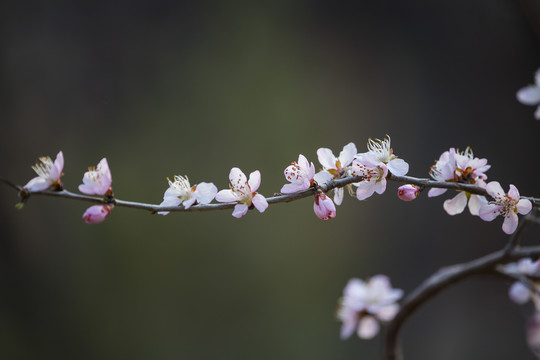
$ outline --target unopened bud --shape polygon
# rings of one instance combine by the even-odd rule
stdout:
[[[417,186],[410,184],[405,184],[407,185],[400,186],[398,189],[398,196],[401,200],[406,201],[411,201],[415,199],[419,194],[419,189]]]

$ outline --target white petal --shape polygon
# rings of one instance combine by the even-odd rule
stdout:
[[[512,212],[506,216],[503,223],[502,228],[505,233],[510,235],[510,234],[514,233],[518,225],[518,217],[516,213]]]
[[[165,198],[161,203],[160,206],[164,207],[175,206],[179,206],[182,202],[182,200],[176,197],[167,197],[169,198]],[[166,211],[161,211],[156,213],[162,215],[166,215],[170,212]]]
[[[435,197],[440,195],[446,192],[447,190],[448,189],[436,188],[431,188],[428,192],[428,197]]]
[[[280,192],[284,194],[288,194],[293,193],[304,190],[308,189],[309,188],[303,185],[305,184],[296,185],[298,184],[286,184],[281,188]]]
[[[399,305],[394,303],[389,305],[385,306],[378,310],[376,314],[378,318],[384,321],[391,321],[395,316],[399,310]]]
[[[323,167],[325,169],[336,169],[336,159],[333,153],[330,149],[326,148],[319,148],[317,151],[318,159],[320,163]]]
[[[55,160],[49,176],[51,176],[49,177],[55,181],[56,181],[61,177],[63,168],[64,166],[64,161],[63,152],[59,151]]]
[[[539,103],[540,101],[540,87],[539,87],[535,85],[531,85],[522,88],[516,93],[517,100],[523,104],[528,105],[535,105]]]
[[[377,335],[379,331],[379,324],[377,320],[372,316],[367,315],[367,316],[362,317],[359,322],[358,332],[358,336],[363,339],[370,339]]]
[[[530,297],[530,290],[524,285],[520,282],[516,282],[510,287],[509,292],[509,296],[511,300],[518,304],[524,304],[529,301]]]
[[[309,168],[309,163],[305,156],[301,154],[300,153],[297,164],[303,169],[305,169],[307,171]]]
[[[406,175],[409,169],[409,165],[402,159],[395,159],[388,162],[387,166],[389,171],[393,174],[397,176],[401,176]]]
[[[344,195],[344,191],[343,188],[335,188],[334,191],[334,203],[339,206],[340,205],[342,204],[343,199]]]
[[[452,199],[449,199],[444,202],[443,206],[446,211],[449,215],[454,215],[462,213],[465,208],[467,204],[467,197],[465,192],[461,192]]]
[[[364,182],[359,183],[356,193],[357,199],[359,200],[363,200],[372,196],[375,190],[374,188],[374,184],[372,182],[368,182],[362,181]]]
[[[238,197],[236,196],[232,190],[228,189],[224,190],[222,190],[217,193],[215,199],[219,202],[234,202],[238,201]]]
[[[248,206],[249,205],[241,203],[243,204],[238,204],[236,205],[232,214],[232,216],[237,217],[235,218],[240,218],[246,214],[248,210]]]
[[[328,172],[326,171],[320,171],[314,175],[314,180],[320,185],[324,184],[330,180],[334,178],[334,176]]]
[[[499,182],[495,181],[491,181],[493,182],[488,183],[486,187],[486,190],[488,194],[494,198],[496,198],[500,196],[504,196],[506,194],[502,188]]]
[[[266,199],[263,195],[259,194],[257,194],[253,197],[252,202],[252,203],[259,212],[262,213],[267,209],[268,205],[268,203]]]
[[[514,185],[510,184],[510,188],[507,195],[512,199],[516,201],[518,201],[520,198],[519,192],[518,190]]]
[[[529,200],[525,199],[521,199],[516,205],[516,208],[519,214],[525,215],[529,213],[532,209],[532,204]]]
[[[185,209],[189,209],[197,200],[196,196],[192,196],[188,199],[183,201],[183,203],[182,203]]]
[[[383,179],[377,182],[375,182],[374,189],[374,190],[377,194],[381,194],[385,192],[387,183],[386,178],[383,178]]]
[[[216,196],[217,192],[217,188],[213,183],[209,183],[203,182],[199,184],[198,184],[195,191],[193,195],[196,197],[198,202],[202,204],[207,204],[211,202]]]
[[[350,143],[344,146],[343,150],[340,152],[339,159],[340,162],[342,167],[348,166],[352,161],[356,155],[357,153],[357,149],[354,143]]]
[[[472,194],[471,193],[469,200],[468,205],[470,213],[474,216],[478,216],[480,207],[488,203],[487,199],[483,196]]]
[[[259,187],[261,182],[261,175],[259,170],[256,170],[250,174],[248,183],[250,187],[251,191],[251,192],[255,192]]]
[[[30,180],[24,187],[26,189],[30,192],[38,192],[46,189],[50,187],[51,183],[46,179],[42,178],[38,176]]]

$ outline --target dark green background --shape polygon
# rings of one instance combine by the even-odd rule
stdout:
[[[472,147],[476,155],[490,159],[489,179],[516,185],[522,194],[538,195],[538,138],[540,123],[533,118],[534,108],[517,103],[514,92],[531,81],[540,61],[535,1],[486,0],[440,1],[395,1],[276,1],[270,2],[166,1],[30,3],[14,2],[0,6],[1,106],[0,152],[4,164],[0,176],[23,184],[35,175],[29,167],[42,155],[65,151],[64,184],[75,191],[85,170],[106,155],[112,171],[114,192],[120,199],[159,203],[167,186],[165,177],[186,173],[192,182],[210,181],[225,189],[230,168],[237,165],[247,173],[259,169],[262,175],[261,193],[270,196],[283,186],[283,169],[301,153],[315,162],[318,147],[331,147],[336,154],[351,140],[364,152],[367,139],[390,135],[395,153],[410,163],[410,175],[424,177],[436,158],[450,147]],[[104,224],[89,226],[80,219],[88,204],[33,196],[22,211],[15,210],[16,193],[0,185],[0,358],[15,359],[378,359],[382,339],[341,341],[334,312],[343,288],[350,277],[366,278],[379,273],[390,275],[393,285],[408,292],[441,266],[471,259],[504,246],[501,218],[489,224],[467,214],[449,217],[441,207],[444,197],[429,200],[425,194],[410,204],[396,198],[396,184],[389,184],[387,192],[362,202],[346,197],[334,220],[322,222],[313,213],[311,199],[272,206],[262,215],[254,211],[238,221],[227,211],[159,216],[129,209],[116,208]],[[507,299],[508,283],[492,278],[474,278],[444,292],[415,314],[403,329],[404,349],[408,359],[533,359],[525,345],[524,322],[533,308],[516,306]],[[539,235],[531,229],[525,235],[529,242]]]

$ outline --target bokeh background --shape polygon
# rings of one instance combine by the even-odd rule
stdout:
[[[351,140],[364,152],[367,139],[390,135],[395,153],[410,162],[410,175],[425,177],[434,161],[447,148],[471,146],[477,156],[490,159],[489,179],[517,185],[522,194],[539,195],[538,142],[540,123],[533,118],[534,108],[517,103],[514,92],[529,83],[540,64],[538,1],[484,0],[440,1],[282,1],[262,2],[198,1],[138,1],[128,2],[8,2],[0,10],[1,92],[0,152],[4,161],[0,176],[24,185],[34,174],[30,167],[41,155],[65,153],[64,185],[75,191],[85,170],[106,156],[112,170],[114,192],[119,199],[159,203],[167,186],[165,177],[185,173],[193,183],[210,181],[225,189],[230,167],[262,171],[261,193],[272,196],[284,184],[283,169],[301,153],[315,162],[318,147],[331,147],[336,154]],[[336,302],[350,277],[366,278],[379,273],[390,275],[393,285],[408,292],[440,267],[474,258],[502,247],[507,239],[501,230],[501,219],[489,224],[467,214],[449,217],[442,208],[443,197],[429,200],[425,194],[412,203],[401,202],[395,195],[397,184],[390,184],[386,193],[361,202],[346,197],[334,220],[323,222],[314,216],[310,199],[272,206],[262,215],[253,211],[238,221],[227,211],[160,216],[118,207],[103,224],[88,226],[80,218],[88,204],[33,196],[21,212],[13,208],[18,199],[13,189],[0,185],[0,358],[14,359],[379,359],[382,339],[339,341],[339,323],[335,318]],[[403,345],[407,359],[534,359],[525,345],[524,324],[532,308],[514,305],[506,298],[509,282],[479,276],[448,289],[419,310],[404,326]],[[538,229],[527,229],[524,241],[538,240]]]

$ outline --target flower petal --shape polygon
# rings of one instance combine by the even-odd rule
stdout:
[[[376,313],[376,315],[380,320],[385,321],[391,321],[395,316],[399,310],[400,306],[397,304],[393,303],[391,304],[383,307],[379,309]]]
[[[518,304],[524,304],[529,301],[530,297],[530,291],[525,285],[520,282],[515,282],[509,289],[509,296],[511,300]]]
[[[480,207],[479,212],[479,216],[482,220],[487,221],[491,221],[495,219],[499,214],[500,216],[500,211],[502,207],[500,205],[492,204],[485,204]]]
[[[334,201],[335,205],[341,205],[343,200],[344,194],[344,189],[342,188],[335,188],[334,191]]]
[[[213,183],[209,183],[203,182],[199,184],[198,184],[193,195],[197,198],[198,203],[203,204],[207,204],[211,202],[216,196],[217,192],[217,188]]]
[[[51,185],[50,181],[41,177],[38,176],[30,180],[24,187],[24,188],[30,192],[38,192],[46,189],[50,187]]]
[[[367,315],[362,317],[359,322],[358,331],[358,336],[363,339],[370,339],[376,336],[379,331],[380,326],[377,320],[372,316]]]
[[[510,188],[507,195],[508,195],[512,200],[519,201],[520,197],[519,191],[518,190],[514,185],[510,184]]]
[[[224,190],[222,190],[217,193],[215,197],[216,201],[221,202],[234,202],[238,201],[238,198],[232,190],[228,189]]]
[[[252,203],[259,212],[262,213],[268,208],[268,203],[266,199],[263,195],[259,194],[256,194],[252,199]]]
[[[518,225],[518,217],[516,213],[512,212],[505,217],[502,227],[503,232],[510,235],[510,234],[514,233]]]
[[[488,203],[487,199],[483,196],[479,195],[471,194],[469,198],[468,206],[470,213],[474,216],[478,216],[480,207]]]
[[[259,188],[261,181],[261,175],[259,170],[256,170],[250,174],[248,183],[250,187],[251,191],[251,192],[255,192]]]
[[[304,186],[304,184],[294,184],[290,183],[292,184],[284,184],[280,191],[281,193],[286,194],[294,193],[300,191],[308,189],[309,187]]]
[[[516,94],[516,96],[517,100],[523,104],[528,105],[535,105],[539,103],[540,101],[540,87],[535,85],[530,85],[520,89]]]
[[[339,159],[340,162],[342,167],[348,166],[353,160],[357,153],[357,149],[354,143],[350,143],[344,146],[343,150],[340,152]]]
[[[394,175],[401,176],[406,175],[409,169],[409,165],[402,159],[394,159],[387,163],[388,170]]]
[[[327,148],[319,148],[317,151],[318,159],[320,163],[326,171],[327,168],[328,169],[336,169],[336,158],[331,150]]]
[[[517,210],[519,214],[524,215],[528,214],[532,209],[532,202],[526,199],[521,199],[516,205],[516,210]]]
[[[447,190],[448,189],[436,188],[431,188],[428,192],[428,197],[435,197],[440,195],[446,192]]]
[[[467,204],[467,197],[465,192],[459,192],[453,199],[449,199],[444,202],[443,206],[445,210],[448,214],[453,216],[454,215],[462,213],[465,208]]]
[[[500,197],[505,195],[506,194],[502,188],[499,182],[495,181],[491,181],[493,182],[488,183],[486,187],[486,190],[488,194],[494,198]]]
[[[59,151],[54,162],[49,174],[49,178],[54,181],[56,181],[60,179],[64,165],[64,161],[63,152]]]
[[[160,206],[164,207],[175,206],[179,206],[182,202],[182,200],[177,197],[166,197],[160,204]],[[165,215],[169,214],[169,211],[158,211],[160,212],[156,212],[161,215]]]
[[[373,194],[375,190],[374,186],[376,185],[371,182],[361,181],[363,182],[360,182],[357,189],[356,194],[358,200],[363,200],[368,198],[373,195]]]
[[[103,222],[110,213],[111,212],[111,208],[109,206],[105,205],[96,205],[89,207],[82,216],[84,220],[87,224],[94,224]]]
[[[328,172],[326,171],[320,171],[314,175],[314,180],[320,185],[324,184],[330,180],[334,178],[334,176]]]
[[[248,210],[248,206],[249,205],[241,203],[243,204],[238,204],[236,205],[232,214],[232,216],[237,217],[235,218],[240,218],[246,214]]]

